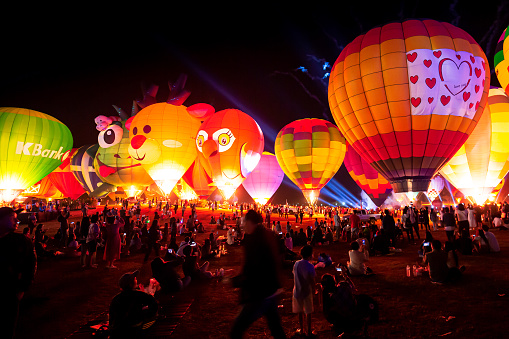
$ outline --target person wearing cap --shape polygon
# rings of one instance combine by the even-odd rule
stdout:
[[[139,271],[132,272],[123,274],[119,281],[121,292],[114,297],[110,305],[109,312],[109,327],[112,338],[138,338],[142,330],[148,328],[154,323],[158,308],[158,304],[153,296],[142,291],[136,289],[138,284],[137,279]]]
[[[285,332],[282,327],[278,309],[278,297],[281,288],[278,246],[274,233],[263,226],[263,216],[252,209],[245,214],[244,225],[245,234],[242,244],[244,248],[245,258],[241,274],[232,279],[234,287],[240,287],[240,301],[242,308],[234,323],[230,334],[232,338],[242,338],[243,334],[251,324],[263,316],[267,319],[268,326],[274,338],[286,338]]]
[[[19,308],[19,303],[22,298],[25,291],[27,291],[33,280],[36,270],[37,259],[32,241],[23,235],[15,232],[18,225],[17,213],[21,213],[21,210],[14,210],[9,207],[1,207],[0,210],[0,338],[10,338],[14,337]]]

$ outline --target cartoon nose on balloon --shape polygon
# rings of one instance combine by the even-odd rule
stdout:
[[[139,149],[143,144],[146,140],[147,139],[145,136],[141,135],[136,135],[138,136],[134,136],[131,140],[131,145],[133,149]]]
[[[217,144],[214,140],[210,139],[203,143],[202,150],[203,155],[207,158],[216,154],[218,149]]]

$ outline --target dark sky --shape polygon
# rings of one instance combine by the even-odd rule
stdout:
[[[337,1],[327,4],[312,2],[302,7],[295,2],[289,5],[251,5],[239,2],[236,8],[214,4],[202,8],[198,1],[189,6],[156,7],[141,3],[129,8],[104,9],[100,7],[38,8],[27,13],[25,9],[16,9],[3,23],[0,35],[3,48],[0,70],[0,105],[30,108],[52,115],[67,125],[73,134],[75,147],[96,142],[97,134],[93,120],[99,114],[114,115],[112,103],[130,110],[132,100],[141,96],[140,83],[160,85],[158,100],[164,101],[168,94],[167,81],[176,79],[180,73],[188,74],[187,88],[193,92],[185,105],[201,102],[212,104],[216,109],[238,108],[251,115],[259,122],[266,135],[266,150],[273,151],[273,137],[284,125],[298,118],[327,116],[333,121],[328,108],[326,89],[320,81],[314,81],[296,68],[305,66],[313,76],[323,76],[322,63],[313,61],[312,56],[333,63],[343,47],[360,34],[378,25],[410,18],[430,18],[455,24],[472,35],[485,50],[492,66],[493,52],[498,37],[509,22],[507,1],[486,1],[474,3],[468,1],[380,1],[376,3],[357,1]],[[294,188],[285,185],[275,196],[277,202],[304,200]],[[358,197],[361,192],[342,167],[334,179]]]

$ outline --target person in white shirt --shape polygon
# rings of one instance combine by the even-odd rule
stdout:
[[[285,241],[285,245],[289,250],[293,250],[293,240],[290,234],[291,233],[286,233]]]
[[[492,252],[500,252],[500,247],[498,241],[493,233],[489,231],[489,227],[487,225],[483,225],[483,228],[486,239],[487,238],[491,253]]]
[[[350,261],[347,263],[348,269],[351,275],[364,275],[368,273],[369,269],[366,267],[365,262],[369,260],[369,254],[364,246],[360,246],[358,242],[356,241],[351,243],[351,250],[349,251],[349,255]]]
[[[313,296],[315,288],[315,279],[316,275],[315,268],[310,262],[312,258],[313,248],[309,245],[305,245],[301,250],[302,259],[296,262],[293,268],[294,280],[294,285],[292,303],[292,309],[293,313],[297,313],[299,316],[299,323],[300,325],[299,334],[304,334],[304,315],[307,319],[307,335],[311,337],[311,313],[313,313]]]
[[[503,225],[503,220],[498,216],[497,216],[493,219],[493,223],[494,227],[499,228],[497,227],[502,227]]]

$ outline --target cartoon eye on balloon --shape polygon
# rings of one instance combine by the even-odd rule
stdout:
[[[120,126],[116,124],[112,124],[105,130],[100,132],[98,136],[98,142],[100,147],[104,148],[108,148],[119,143],[121,140],[123,136],[123,128]]]
[[[231,148],[236,139],[232,132],[229,128],[223,128],[214,132],[212,136],[213,140],[217,141],[218,147],[218,152],[224,152]]]

